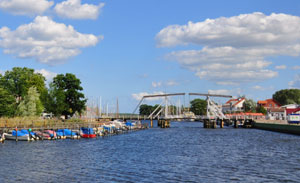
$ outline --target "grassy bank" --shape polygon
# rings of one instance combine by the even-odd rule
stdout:
[[[79,125],[82,126],[87,126],[92,125],[90,126],[98,125],[106,122],[104,121],[89,120],[77,119],[70,119],[66,120],[54,119],[43,119],[39,117],[17,117],[13,118],[0,118],[0,128],[17,128],[15,127],[22,128],[62,128],[75,127]]]

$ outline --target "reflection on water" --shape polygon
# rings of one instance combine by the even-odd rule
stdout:
[[[217,129],[202,129],[202,123],[180,122],[172,122],[170,129],[155,128],[121,135],[95,139],[66,140],[27,142],[18,142],[8,141],[0,145],[0,161],[1,165],[0,182],[300,182],[300,136],[296,136],[252,129],[235,129],[231,128]]]

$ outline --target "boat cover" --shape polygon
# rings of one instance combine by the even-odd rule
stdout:
[[[88,128],[82,127],[81,129],[84,134],[94,134],[93,129],[94,128]]]
[[[78,134],[75,132],[73,132],[69,129],[60,129],[56,131],[59,132],[64,133],[65,136],[74,136]]]

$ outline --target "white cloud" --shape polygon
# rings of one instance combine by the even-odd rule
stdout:
[[[46,10],[50,8],[54,3],[53,1],[41,0],[1,0],[0,3],[0,8],[5,11],[6,11],[15,15],[39,15],[43,14]]]
[[[183,67],[195,72],[199,78],[212,81],[218,84],[240,84],[244,82],[252,82],[261,81],[276,77],[278,73],[267,68],[272,62],[265,60],[266,57],[283,55],[288,56],[299,56],[300,50],[300,17],[283,14],[272,14],[268,16],[261,13],[252,13],[227,18],[223,17],[215,19],[208,19],[202,22],[193,23],[189,21],[187,25],[171,25],[161,30],[156,37],[158,47],[165,47],[181,45],[197,45],[203,48],[199,50],[194,50],[176,51],[166,55],[169,60],[175,60]]]
[[[44,69],[39,69],[41,70],[35,70],[35,73],[39,73],[43,75],[46,79],[48,81],[50,81],[58,74]]]
[[[68,0],[57,4],[54,9],[57,14],[61,17],[63,17],[73,19],[97,19],[98,16],[102,7],[106,4],[102,3],[98,4],[100,5],[85,4],[81,4],[81,0]]]
[[[221,95],[231,95],[232,91],[230,90],[222,89],[218,89],[220,90],[208,90],[209,95],[210,94]]]
[[[257,90],[263,90],[266,89],[261,86],[257,85],[256,85],[252,87],[252,89]]]
[[[71,57],[80,54],[80,49],[85,47],[94,46],[104,37],[100,36],[96,36],[92,34],[83,34],[76,31],[72,26],[68,26],[64,24],[55,22],[48,17],[44,16],[38,16],[32,23],[19,26],[16,30],[13,31],[6,27],[2,27],[0,30],[0,47],[4,48],[4,53],[14,55],[19,58],[32,58],[38,61],[49,65],[53,65],[61,63]]]
[[[164,92],[162,92],[158,91],[160,92],[155,92],[151,93],[143,92],[135,94],[132,94],[132,96],[134,99],[139,101],[140,100],[144,97],[142,96],[151,95],[155,95],[164,94]],[[163,98],[161,97],[157,97],[153,98],[148,98],[144,100],[152,101],[159,100],[160,100]]]
[[[300,89],[300,74],[297,74],[294,78],[294,80],[289,82],[288,84],[290,88],[295,88]]]
[[[165,83],[167,84],[165,85],[170,86],[174,86],[179,85],[179,83],[175,81],[172,80]]]
[[[155,87],[159,87],[163,84],[160,82],[152,82],[152,87],[157,88]]]
[[[276,68],[275,69],[283,70],[287,68],[286,65],[279,65],[274,67]]]

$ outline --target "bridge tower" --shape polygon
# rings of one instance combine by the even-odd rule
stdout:
[[[223,128],[224,124],[224,120],[227,119],[227,118],[222,111],[217,105],[215,102],[210,99],[210,97],[219,97],[232,98],[232,96],[228,95],[220,95],[212,94],[194,93],[189,93],[189,95],[204,96],[206,97],[207,107],[207,111],[206,116],[201,120],[203,120],[204,128],[216,128],[217,124],[218,121],[219,123],[221,128]]]

